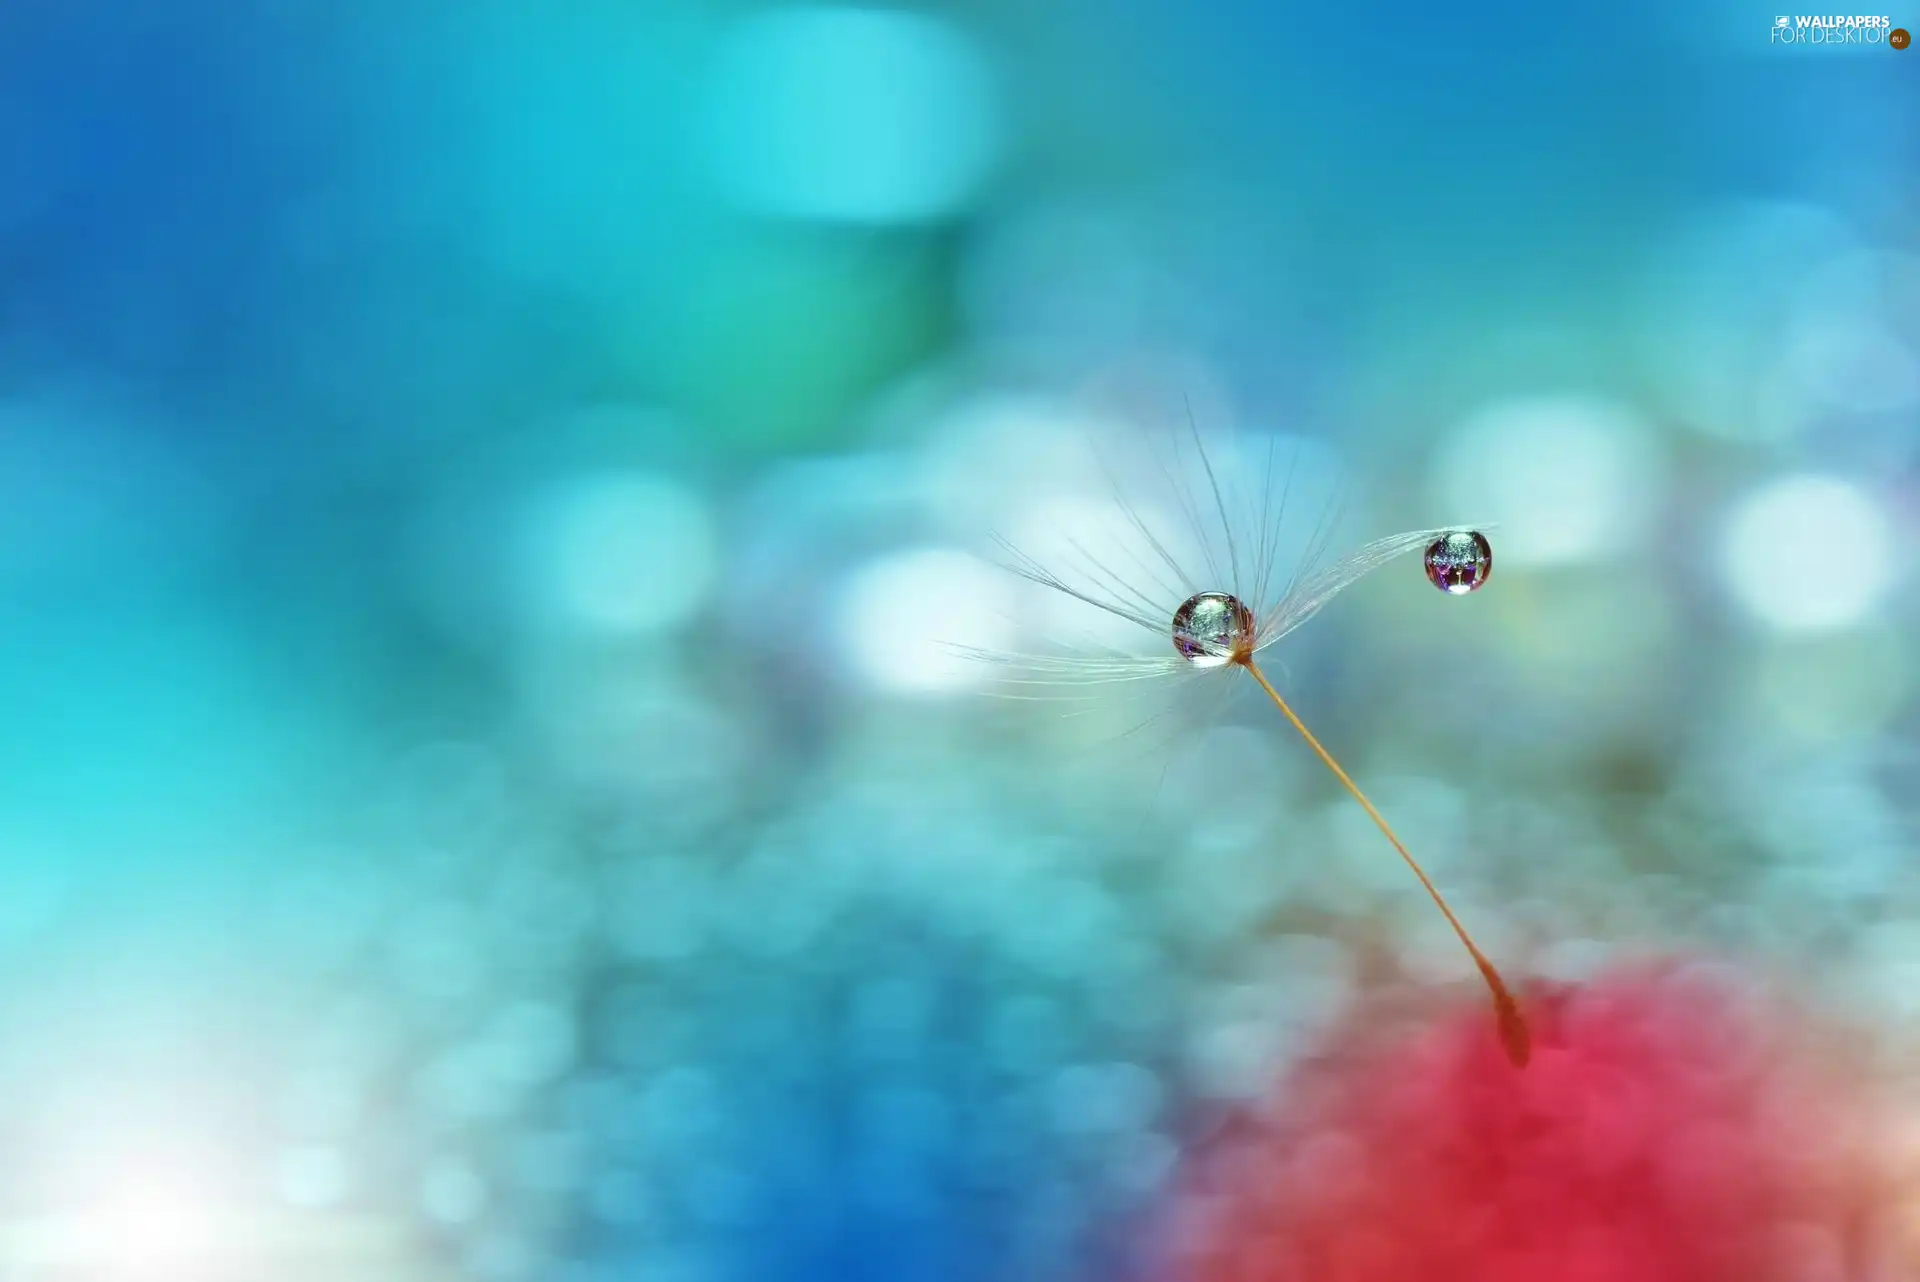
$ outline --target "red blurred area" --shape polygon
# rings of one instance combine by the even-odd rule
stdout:
[[[1509,1066],[1481,1002],[1464,1002],[1435,1019],[1392,1034],[1359,1019],[1285,1083],[1273,1102],[1197,1155],[1185,1205],[1186,1276],[1198,1282],[1796,1282],[1912,1276],[1890,1258],[1891,1213],[1858,1046],[1765,998],[1724,970],[1664,963],[1530,995],[1536,1055],[1524,1071]]]

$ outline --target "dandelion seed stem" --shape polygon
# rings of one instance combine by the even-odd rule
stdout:
[[[1518,1004],[1492,963],[1479,949],[1427,874],[1364,793],[1285,701],[1250,656],[1238,659],[1303,739],[1364,810],[1411,869],[1473,959],[1492,996],[1501,1041],[1508,1056],[1516,1067],[1524,1067],[1530,1057],[1531,1037]]]

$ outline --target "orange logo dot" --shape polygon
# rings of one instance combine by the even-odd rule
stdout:
[[[1888,42],[1894,49],[1903,50],[1909,47],[1911,39],[1909,32],[1903,28],[1895,28],[1889,33]]]

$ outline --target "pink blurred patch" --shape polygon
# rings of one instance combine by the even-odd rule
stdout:
[[[1532,994],[1525,1004],[1536,1042],[1531,1066],[1516,1071],[1502,1053],[1483,1002],[1468,1002],[1397,1042],[1355,1027],[1293,1077],[1262,1117],[1198,1156],[1184,1237],[1195,1282],[1811,1282],[1889,1275],[1873,1244],[1880,1200],[1860,1093],[1848,1085],[1849,1053],[1782,1011],[1765,1009],[1743,986],[1699,968],[1667,966],[1620,973],[1585,985]]]

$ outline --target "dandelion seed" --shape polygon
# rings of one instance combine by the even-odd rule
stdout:
[[[1186,519],[1188,540],[1156,525],[1122,495],[1112,470],[1120,537],[1097,543],[1081,534],[1060,534],[1061,567],[1051,568],[1002,538],[1006,569],[1033,583],[1170,643],[1172,653],[1127,654],[1102,646],[1028,655],[968,651],[973,657],[1000,665],[1011,697],[1044,698],[1152,681],[1194,671],[1242,668],[1377,826],[1419,881],[1469,954],[1493,998],[1500,1041],[1513,1065],[1525,1066],[1530,1054],[1530,1036],[1517,1001],[1426,873],[1375,806],[1283,698],[1256,657],[1306,623],[1342,591],[1373,571],[1408,553],[1422,550],[1429,580],[1453,595],[1484,585],[1491,567],[1491,548],[1483,533],[1459,526],[1406,532],[1375,540],[1319,569],[1331,531],[1323,513],[1304,558],[1284,585],[1277,585],[1280,536],[1292,478],[1275,493],[1275,444],[1269,441],[1263,464],[1253,466],[1254,492],[1249,494],[1234,471],[1217,465],[1189,416],[1191,457],[1184,468],[1160,466],[1175,505]]]

